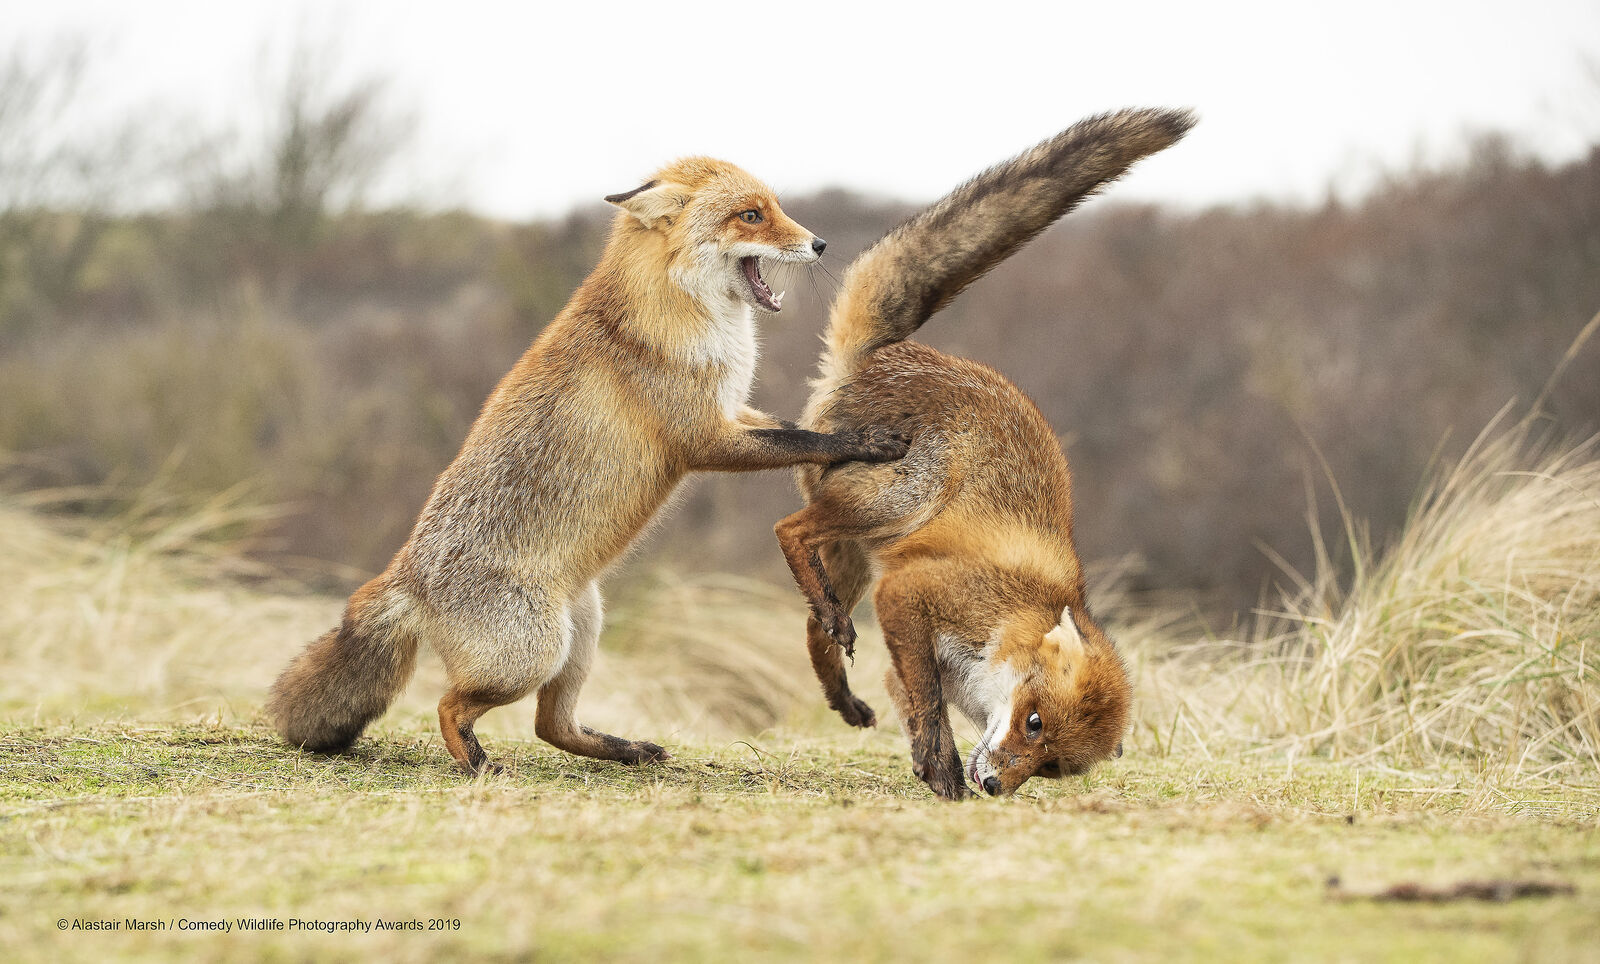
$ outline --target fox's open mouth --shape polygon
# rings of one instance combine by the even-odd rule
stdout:
[[[754,304],[764,310],[775,313],[781,311],[783,298],[785,293],[781,292],[775,295],[762,277],[760,271],[759,258],[752,256],[741,257],[739,262]]]
[[[980,769],[980,764],[988,752],[988,744],[992,734],[986,733],[983,738],[974,748],[967,763],[966,772],[972,784],[976,786],[981,786]]]

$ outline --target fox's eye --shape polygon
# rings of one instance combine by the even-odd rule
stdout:
[[[1038,713],[1035,712],[1030,714],[1026,721],[1026,728],[1027,734],[1030,738],[1037,737],[1042,729],[1042,721]]]
[[[760,212],[754,209],[750,209],[742,212],[739,216],[744,222],[753,224],[761,222],[763,218]]]

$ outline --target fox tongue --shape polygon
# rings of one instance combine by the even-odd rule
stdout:
[[[775,312],[781,310],[782,296],[774,297],[770,288],[762,278],[759,269],[759,263],[757,258],[753,256],[748,256],[741,259],[740,263],[747,280],[756,299],[763,307]]]

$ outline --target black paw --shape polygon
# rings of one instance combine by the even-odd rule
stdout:
[[[848,455],[848,459],[869,462],[884,462],[896,460],[906,456],[912,438],[906,433],[881,426],[873,426],[851,435],[854,450]]]
[[[922,756],[914,753],[913,770],[915,775],[929,786],[936,796],[941,799],[954,801],[961,800],[973,795],[966,782],[964,770],[959,759],[954,757],[942,758],[937,755]]]
[[[945,772],[934,773],[925,781],[936,796],[943,800],[958,801],[973,796],[972,792],[965,782],[964,775],[958,771],[953,774]]]
[[[630,741],[621,756],[621,762],[633,765],[638,765],[667,762],[672,759],[670,753],[661,746],[645,741]]]
[[[847,693],[842,700],[829,704],[837,711],[847,724],[860,728],[868,728],[877,726],[875,713],[870,706],[853,694]]]
[[[845,653],[853,662],[854,654],[854,645],[857,637],[852,618],[840,612],[836,612],[827,617],[819,617],[819,622],[825,632]]]

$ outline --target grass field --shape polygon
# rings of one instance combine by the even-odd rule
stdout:
[[[283,748],[258,719],[264,688],[286,658],[336,619],[343,600],[303,593],[237,562],[211,538],[240,521],[224,502],[179,515],[140,512],[90,528],[57,520],[17,497],[0,500],[0,747],[0,944],[9,960],[485,957],[491,959],[809,959],[1600,960],[1600,465],[1586,448],[1540,448],[1521,429],[1483,442],[1423,498],[1403,539],[1378,550],[1349,530],[1354,580],[1314,572],[1239,639],[1218,639],[1097,590],[1136,676],[1137,713],[1125,756],[1080,779],[1029,782],[1015,799],[939,805],[914,778],[893,717],[873,732],[850,731],[824,708],[806,667],[797,594],[732,577],[649,581],[613,599],[600,660],[580,708],[590,724],[669,745],[676,760],[639,770],[564,755],[533,739],[531,702],[490,713],[479,730],[508,773],[469,782],[452,768],[431,719],[442,676],[429,657],[401,703],[347,757],[324,759]],[[856,689],[884,712],[882,642],[863,618]],[[370,931],[240,930],[238,920],[363,922]],[[1549,884],[1559,893],[1517,897],[1517,886]],[[416,923],[423,931],[378,929],[378,921]],[[232,932],[186,929],[228,920]],[[111,920],[118,930],[73,929]]]
[[[745,958],[888,959],[1114,959],[1583,960],[1600,948],[1600,841],[1592,792],[1494,792],[1466,774],[1408,774],[1328,763],[1146,756],[1134,753],[1086,780],[1029,784],[1017,799],[939,806],[911,776],[894,733],[816,738],[777,731],[737,743],[679,745],[677,762],[642,770],[575,759],[534,743],[496,741],[508,775],[466,783],[451,769],[434,733],[386,727],[354,757],[326,762],[286,752],[260,727],[126,724],[14,728],[4,735],[4,843],[0,845],[0,943],[28,959],[185,956],[297,958],[315,954],[421,959],[448,952],[560,960]],[[58,920],[292,919],[449,922],[434,932],[57,932]],[[1359,898],[1403,882],[1441,886],[1488,877],[1575,884],[1577,895],[1498,902],[1398,903]]]

